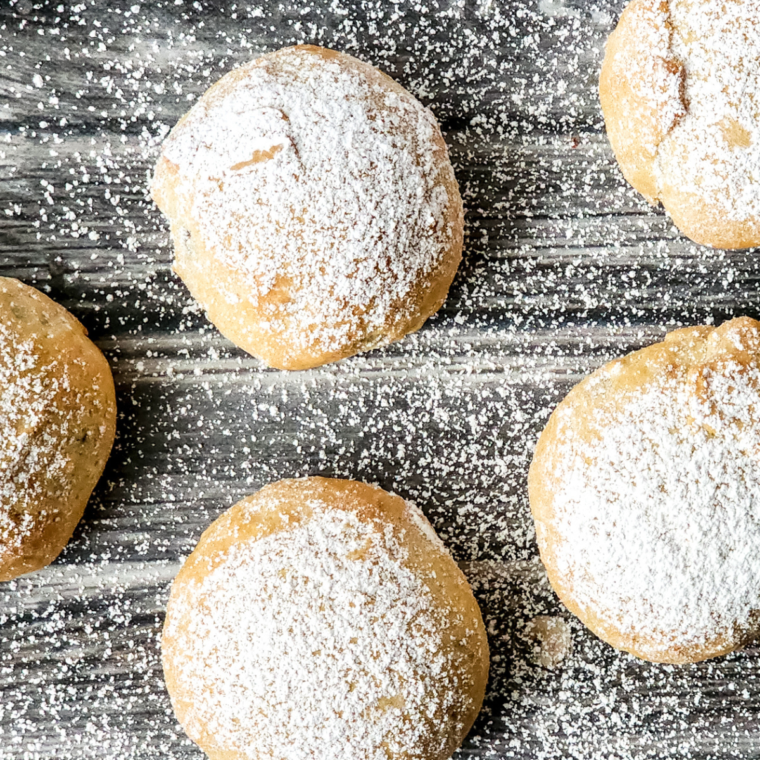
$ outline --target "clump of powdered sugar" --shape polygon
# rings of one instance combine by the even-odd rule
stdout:
[[[738,2],[692,2],[688,0],[669,0],[669,12],[672,25],[671,44],[672,53],[685,68],[685,99],[688,111],[661,145],[655,167],[660,182],[686,190],[721,208],[729,219],[743,221],[760,218],[760,65],[760,2],[753,0]]]
[[[224,557],[211,556],[212,569],[200,580],[184,581],[171,600],[165,637],[171,641],[167,657],[180,693],[188,700],[183,722],[192,737],[208,731],[219,748],[246,758],[279,757],[289,760],[328,757],[344,760],[439,756],[462,727],[462,713],[472,708],[466,692],[471,685],[446,643],[454,610],[438,609],[421,579],[405,564],[406,551],[391,527],[361,521],[356,515],[312,501],[315,516],[300,524],[256,540],[234,544]]]
[[[179,168],[179,194],[185,197],[207,249],[246,278],[251,303],[260,307],[264,329],[279,332],[286,328],[293,350],[311,347],[324,351],[339,350],[355,342],[357,333],[373,334],[408,318],[403,309],[403,300],[432,274],[456,234],[446,220],[447,210],[454,202],[440,178],[446,150],[437,142],[438,128],[433,115],[416,100],[333,59],[325,60],[312,53],[294,50],[242,68],[246,76],[227,89],[200,101],[167,139],[162,154]],[[285,282],[286,296],[273,305],[265,299]]]
[[[574,596],[583,608],[593,609],[615,629],[639,636],[654,655],[674,643],[681,646],[701,646],[718,636],[732,637],[749,629],[752,615],[760,608],[760,485],[756,461],[760,438],[756,414],[760,372],[729,362],[717,369],[700,369],[704,393],[694,393],[694,381],[683,371],[673,378],[653,383],[626,400],[620,412],[589,411],[594,439],[573,434],[573,418],[559,409],[560,443],[554,460],[561,486],[553,501],[557,569],[571,580]]]

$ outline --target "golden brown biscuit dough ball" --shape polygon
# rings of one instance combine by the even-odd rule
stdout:
[[[93,488],[103,472],[115,435],[115,394],[111,373],[105,358],[87,337],[85,329],[70,313],[38,291],[14,279],[0,278],[0,580],[7,580],[37,570],[52,562],[66,545],[82,515]]]
[[[663,341],[605,365],[577,385],[555,410],[538,442],[529,477],[530,500],[541,554],[552,584],[565,605],[598,635],[614,646],[648,660],[673,663],[695,662],[737,649],[757,628],[760,602],[760,322],[741,317],[718,327],[690,327],[672,332]]]
[[[681,231],[696,242],[720,248],[738,249],[760,245],[760,0],[632,0],[608,42],[600,80],[600,96],[609,138],[625,178],[652,203],[661,202]]]
[[[317,478],[286,480],[268,486],[228,510],[205,533],[173,583],[162,642],[164,673],[176,714],[189,736],[214,760],[278,760],[283,757],[315,757],[339,760],[444,760],[459,746],[481,708],[488,672],[488,646],[481,615],[467,581],[421,512],[397,496],[359,482]]]
[[[266,55],[227,74],[211,88],[180,121],[164,143],[151,188],[156,203],[169,218],[175,250],[175,269],[224,336],[277,369],[300,369],[316,366],[396,341],[421,326],[442,305],[461,259],[464,210],[441,132],[431,112],[388,76],[351,56],[312,46],[297,46]]]

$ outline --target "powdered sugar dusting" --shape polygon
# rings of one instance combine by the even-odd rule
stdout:
[[[572,420],[560,412],[561,441],[556,460],[563,486],[554,501],[557,534],[556,556],[559,571],[571,579],[575,596],[583,607],[594,609],[623,633],[639,635],[650,641],[653,655],[672,642],[685,646],[703,645],[719,635],[731,638],[748,630],[753,612],[760,609],[760,567],[756,560],[760,546],[760,481],[757,458],[760,445],[757,414],[760,373],[731,361],[718,368],[703,367],[696,381],[686,371],[637,391],[617,417],[597,412],[591,421],[596,436],[592,443],[573,435]]]
[[[180,169],[180,186],[208,246],[220,260],[246,276],[251,302],[263,310],[273,331],[287,330],[292,349],[340,350],[355,341],[357,331],[371,334],[404,319],[403,300],[433,272],[456,234],[446,220],[447,208],[454,202],[441,180],[441,161],[446,159],[434,117],[416,99],[341,63],[294,48],[236,70],[234,86],[224,81],[217,92],[200,101],[164,144],[163,155]],[[277,303],[263,301],[277,288]]]
[[[718,205],[730,219],[741,221],[760,218],[760,66],[760,2],[756,0],[711,2],[688,0],[668,0],[672,27],[672,51],[685,67],[685,98],[689,109],[660,147],[656,168],[660,181],[695,193],[713,205]]]
[[[65,441],[79,430],[77,406],[63,414],[59,405],[68,385],[66,370],[55,362],[47,365],[41,361],[31,340],[22,340],[7,324],[0,324],[0,557],[16,554],[32,531],[39,528],[40,523],[53,517],[40,512],[39,500],[44,496],[64,495],[67,487],[69,460],[65,452]]]
[[[661,140],[685,113],[685,109],[682,97],[682,70],[674,58],[671,48],[672,33],[667,0],[654,0],[650,2],[638,2],[629,11],[635,14],[635,20],[631,22],[637,33],[630,38],[630,45],[626,45],[619,53],[625,57],[621,67],[628,74],[627,80],[636,95],[648,103],[652,113],[657,115],[657,135],[649,136],[657,142],[646,146],[651,153],[655,153]]]
[[[221,3],[210,0],[49,3],[9,0],[0,4],[0,58],[3,72],[0,213],[3,272],[36,284],[76,313],[111,360],[120,397],[119,441],[78,533],[54,566],[0,586],[0,756],[5,760],[202,760],[174,717],[163,683],[158,642],[170,580],[209,523],[239,498],[276,479],[318,474],[373,481],[418,503],[468,574],[485,617],[493,658],[487,706],[458,757],[528,760],[683,760],[687,757],[745,760],[757,752],[760,652],[754,648],[688,667],[650,665],[614,650],[585,629],[554,596],[537,555],[524,486],[533,443],[552,409],[576,382],[602,363],[661,338],[667,327],[716,321],[757,310],[757,255],[704,249],[679,236],[663,212],[649,207],[619,174],[605,135],[595,87],[605,45],[626,0],[336,0],[314,3]],[[264,52],[307,42],[350,53],[379,66],[431,107],[444,128],[467,209],[465,260],[445,306],[426,328],[393,347],[304,373],[273,373],[232,347],[204,318],[171,271],[167,225],[144,190],[162,139],[213,81]],[[554,671],[536,664],[536,642],[526,625],[538,616],[564,619],[572,634],[572,650]]]
[[[437,610],[421,580],[405,565],[406,553],[391,527],[363,522],[354,515],[316,501],[310,504],[319,515],[302,524],[260,539],[234,545],[223,558],[212,556],[213,569],[200,581],[183,583],[171,601],[165,637],[175,638],[181,625],[188,631],[171,649],[170,659],[182,692],[194,695],[183,721],[190,735],[197,737],[205,725],[221,749],[237,752],[241,758],[280,757],[287,760],[328,757],[338,760],[434,757],[446,751],[453,720],[469,707],[453,657],[441,649],[451,612]],[[454,724],[454,734],[463,726]]]
[[[445,546],[424,514],[416,505],[410,502],[406,502],[407,508],[407,515],[412,521],[426,537],[430,542],[434,546],[441,551],[447,552]]]

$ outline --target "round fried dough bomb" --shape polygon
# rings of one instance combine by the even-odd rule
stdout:
[[[760,0],[632,0],[608,42],[600,80],[601,103],[611,143],[625,178],[652,203],[661,202],[681,231],[695,242],[721,248],[739,249],[760,245]]]
[[[70,313],[38,291],[14,279],[0,278],[0,580],[4,581],[40,569],[53,561],[67,544],[102,473],[114,440],[116,407],[113,381],[106,359],[86,336],[86,330]]]
[[[172,585],[162,643],[164,674],[175,712],[190,737],[214,760],[280,760],[283,756],[340,760],[443,760],[459,746],[480,711],[488,673],[488,645],[480,612],[467,581],[421,512],[399,497],[359,482],[318,478],[279,481],[238,503],[210,526]]]
[[[434,116],[403,88],[378,70],[350,56],[317,47],[297,46],[269,54],[229,73],[213,86],[179,122],[163,145],[152,184],[153,199],[170,220],[175,252],[175,269],[224,336],[276,368],[303,370],[393,342],[418,328],[442,305],[461,259],[463,232],[463,207],[446,147]]]
[[[715,328],[697,327],[676,330],[660,342],[603,366],[576,386],[555,410],[539,440],[529,475],[529,492],[540,552],[552,585],[565,605],[604,641],[649,661],[676,663],[694,662],[721,655],[741,646],[757,629],[760,599],[760,322],[740,317]]]

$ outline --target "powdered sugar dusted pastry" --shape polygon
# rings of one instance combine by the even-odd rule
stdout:
[[[660,200],[682,232],[699,243],[726,248],[745,248],[760,245],[760,0],[633,0],[624,11],[617,28],[609,39],[600,80],[601,103],[611,143],[626,179],[652,203]]]
[[[41,568],[53,561],[69,541],[110,453],[115,433],[115,395],[112,377],[106,359],[86,336],[86,331],[72,315],[38,291],[14,279],[0,278],[0,580],[7,580]]]
[[[162,642],[164,673],[176,714],[189,735],[214,760],[282,760],[300,758],[330,758],[336,760],[447,759],[468,732],[481,706],[488,672],[488,646],[480,612],[466,580],[419,509],[378,488],[351,481],[311,478],[271,484],[223,514],[205,533],[173,583]]]
[[[661,342],[605,365],[575,387],[553,413],[539,441],[529,475],[530,498],[541,555],[554,588],[567,607],[604,640],[645,659],[673,663],[692,662],[720,655],[739,647],[757,627],[760,608],[760,382],[760,322],[741,317],[716,328],[698,327],[676,330]]]
[[[462,203],[445,144],[434,116],[403,88],[378,70],[349,56],[317,47],[299,46],[269,54],[227,74],[209,90],[172,131],[163,146],[152,184],[152,196],[170,220],[175,250],[175,268],[214,323],[233,342],[277,368],[298,369],[316,366],[390,343],[419,328],[442,305],[461,258],[463,230]]]

